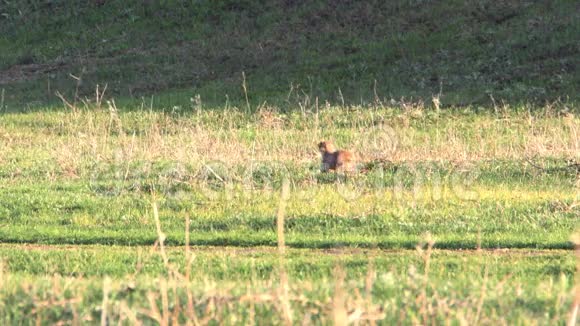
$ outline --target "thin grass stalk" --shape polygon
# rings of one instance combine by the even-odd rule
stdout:
[[[570,316],[567,325],[572,326],[577,325],[577,321],[580,304],[580,287],[578,284],[580,277],[580,231],[575,236],[575,248],[577,264],[575,282],[576,280],[575,291],[575,296],[570,312]]]
[[[281,194],[277,215],[277,224],[278,246],[279,261],[280,281],[280,303],[282,310],[284,323],[287,325],[292,325],[293,321],[292,312],[289,297],[289,284],[288,277],[285,266],[285,249],[284,226],[285,212],[290,190],[290,184],[289,179],[285,178],[282,185]]]
[[[110,282],[111,282],[110,278],[106,277],[103,281],[103,297],[101,309],[101,318],[100,322],[101,326],[105,326],[109,325],[108,316],[108,308],[109,302],[108,304],[110,289]]]

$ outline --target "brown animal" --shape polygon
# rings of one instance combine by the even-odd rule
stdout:
[[[339,170],[346,172],[350,172],[354,171],[355,163],[355,157],[353,153],[349,151],[343,150],[336,150],[333,144],[329,141],[323,141],[318,144],[319,150],[321,154],[322,158],[321,172],[325,172],[332,171],[336,172]]]

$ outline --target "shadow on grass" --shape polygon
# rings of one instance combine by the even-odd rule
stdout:
[[[148,235],[140,235],[134,234],[129,237],[125,234],[112,234],[88,237],[76,236],[72,233],[68,234],[64,233],[59,236],[38,234],[34,236],[12,236],[4,233],[0,235],[0,242],[4,243],[60,245],[108,245],[131,246],[146,246],[155,245],[157,238],[154,234]],[[287,236],[287,246],[292,248],[309,249],[365,248],[370,249],[414,249],[421,241],[421,237],[395,238],[376,238],[372,240],[350,239],[321,239],[300,234]],[[199,234],[191,233],[190,245],[197,246],[228,247],[254,247],[258,246],[277,247],[277,240],[274,234],[262,234],[258,235],[246,234]],[[574,250],[573,242],[552,240],[548,237],[537,239],[516,239],[504,237],[504,239],[496,240],[482,240],[479,248],[485,249],[557,249]],[[438,235],[434,248],[452,250],[472,250],[478,248],[477,241],[466,239],[450,239],[443,235]],[[182,246],[186,243],[182,233],[169,233],[165,243],[170,246]],[[458,237],[454,233],[452,237]]]

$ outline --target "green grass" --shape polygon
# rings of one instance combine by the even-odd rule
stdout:
[[[121,278],[137,272],[139,276],[148,277],[167,275],[168,271],[157,249],[151,246],[141,247],[90,245],[84,246],[3,244],[0,249],[6,272],[27,276],[54,274],[65,276],[101,277],[106,276]],[[500,278],[510,273],[526,278],[535,286],[547,277],[573,276],[575,268],[574,252],[559,250],[464,251],[464,253],[456,251],[436,250],[432,255],[430,263],[436,277],[447,278],[464,273],[468,270],[482,270],[487,264],[491,275]],[[391,250],[332,248],[324,250],[300,249],[289,249],[285,257],[289,276],[298,281],[303,280],[313,281],[327,279],[337,264],[344,267],[349,278],[362,278],[366,274],[370,259],[376,271],[403,273],[411,266],[424,270],[425,263],[421,255],[415,250]],[[279,261],[276,248],[256,247],[251,248],[229,247],[193,246],[191,250],[195,258],[193,268],[199,271],[193,278],[200,280],[207,278],[216,280],[237,281],[266,280],[277,277]],[[169,247],[168,251],[170,263],[181,272],[185,273],[185,254],[184,247]]]
[[[180,324],[339,324],[347,318],[390,324],[565,324],[570,317],[578,279],[573,235],[580,227],[578,163],[580,159],[578,91],[579,13],[576,1],[452,1],[444,2],[388,1],[195,1],[148,2],[108,0],[101,7],[94,1],[0,1],[0,274],[0,324],[168,324],[171,319]],[[357,152],[360,173],[348,176],[320,175],[316,145],[322,138]],[[285,254],[278,252],[277,218],[284,180],[289,180],[290,191],[284,212]],[[108,88],[102,101],[95,94],[96,86]],[[61,92],[72,106],[63,105],[54,94]],[[162,231],[161,242],[155,216]]]
[[[191,217],[191,243],[201,245],[275,246],[276,242],[275,216],[279,202],[280,186],[285,178],[292,184],[286,215],[286,233],[289,246],[303,248],[354,247],[413,248],[426,232],[436,236],[438,248],[475,248],[478,243],[485,248],[571,248],[570,235],[578,225],[578,196],[576,171],[567,161],[577,159],[578,119],[549,109],[499,115],[466,111],[435,113],[418,108],[411,111],[388,108],[331,108],[317,112],[284,114],[276,111],[265,111],[256,116],[235,110],[217,111],[200,111],[190,114],[167,114],[149,111],[119,112],[94,109],[73,113],[55,112],[3,115],[0,132],[8,144],[2,150],[0,201],[0,239],[7,243],[150,245],[157,239],[151,211],[153,192],[160,207],[160,219],[169,244],[184,244],[185,216]],[[319,174],[315,143],[323,137],[336,140],[339,145],[355,149],[361,160],[359,168],[365,171],[348,178]]]
[[[360,293],[360,298],[347,293],[345,306],[376,313],[386,322],[409,322],[425,317],[421,309],[422,303],[434,305],[427,319],[439,321],[476,320],[477,302],[481,302],[481,318],[490,321],[528,322],[533,321],[562,321],[573,294],[571,280],[575,267],[573,252],[565,251],[454,252],[437,250],[431,253],[416,251],[289,250],[281,266],[274,249],[262,248],[245,249],[235,248],[192,248],[191,279],[188,285],[174,282],[170,270],[186,273],[184,250],[169,249],[169,271],[158,252],[151,249],[102,246],[74,247],[15,246],[6,244],[0,248],[5,265],[7,285],[0,292],[4,299],[20,302],[18,309],[11,305],[2,305],[0,312],[6,322],[26,321],[35,318],[45,321],[70,321],[76,319],[99,320],[105,287],[108,299],[108,317],[112,321],[128,317],[132,310],[140,320],[150,321],[152,304],[145,299],[152,296],[161,311],[163,295],[171,299],[167,313],[182,319],[188,316],[186,311],[176,311],[174,302],[186,306],[187,292],[194,298],[193,305],[199,318],[209,317],[222,322],[238,318],[249,322],[247,312],[255,309],[255,321],[270,322],[283,318],[279,313],[282,298],[283,274],[287,272],[290,282],[289,294],[293,319],[311,318],[314,323],[328,323],[332,316],[326,312],[333,309],[331,302],[342,295],[333,286],[340,284],[342,272],[346,281],[341,286],[350,293]],[[103,276],[113,276],[113,281],[101,281]],[[445,300],[452,300],[449,311],[445,307]],[[216,306],[207,306],[214,299],[221,303]],[[429,293],[426,301],[423,293]],[[125,304],[129,311],[121,309]]]
[[[477,200],[463,201],[448,190],[443,192],[449,194],[437,200],[430,198],[413,198],[412,192],[406,190],[399,199],[392,195],[392,190],[367,188],[359,191],[371,192],[350,201],[341,196],[341,189],[331,184],[297,189],[288,202],[286,233],[289,246],[313,248],[319,247],[350,246],[397,248],[412,248],[426,231],[437,237],[439,248],[475,248],[478,235],[484,247],[572,248],[569,236],[578,223],[573,188],[558,190],[529,190],[496,186],[492,188],[474,186],[473,191],[481,197]],[[5,242],[14,242],[90,244],[152,244],[157,237],[151,215],[151,196],[146,192],[137,191],[111,195],[93,190],[85,184],[79,183],[54,185],[37,183],[29,186],[17,185],[0,191],[0,199],[7,204],[2,210],[3,219],[0,228],[0,239]],[[160,216],[170,244],[184,244],[185,216],[191,216],[192,244],[221,244],[248,246],[259,245],[276,245],[275,218],[278,196],[272,191],[252,191],[212,192],[209,199],[204,192],[188,189],[183,189],[173,194],[169,193],[160,203]]]
[[[417,5],[414,1],[328,2],[257,1],[253,2],[178,1],[143,4],[139,1],[108,0],[102,7],[90,2],[43,1],[7,2],[0,10],[0,68],[5,110],[16,111],[60,102],[54,94],[57,90],[72,101],[78,88],[78,102],[86,96],[92,98],[97,84],[108,85],[108,96],[128,98],[130,102],[142,102],[170,110],[175,106],[187,106],[197,93],[203,102],[218,107],[225,103],[245,105],[245,96],[242,90],[242,71],[247,76],[248,96],[254,107],[265,102],[292,110],[300,103],[328,102],[358,104],[402,98],[430,102],[433,95],[440,94],[443,105],[491,104],[492,98],[499,103],[543,102],[558,99],[576,101],[580,80],[577,72],[580,28],[576,1],[570,0],[524,2],[468,1],[428,2]],[[70,74],[81,78],[80,84]]]
[[[507,107],[493,113],[473,107],[436,111],[420,106],[397,108],[376,106],[308,108],[304,111],[284,112],[278,108],[264,108],[254,114],[232,107],[213,110],[196,108],[167,112],[131,107],[86,107],[76,112],[44,111],[0,115],[0,254],[0,320],[7,324],[99,322],[103,317],[111,323],[164,323],[164,318],[238,324],[284,323],[288,319],[330,325],[345,310],[364,322],[375,317],[386,323],[502,323],[517,324],[566,322],[574,295],[575,265],[573,232],[580,226],[577,170],[569,163],[578,160],[578,118],[559,107]],[[340,148],[352,148],[360,158],[360,172],[350,176],[320,174],[316,144],[321,138],[334,140]],[[289,179],[290,189],[284,213],[286,254],[278,254],[276,221],[283,181]],[[161,251],[153,206],[157,205],[160,227],[165,236]]]

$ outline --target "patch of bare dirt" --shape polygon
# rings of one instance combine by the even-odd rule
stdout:
[[[12,83],[32,80],[36,79],[40,76],[48,73],[56,71],[65,67],[67,65],[63,62],[56,62],[52,63],[48,63],[38,64],[34,63],[30,64],[20,64],[14,65],[5,70],[0,72],[0,85],[3,85]]]

